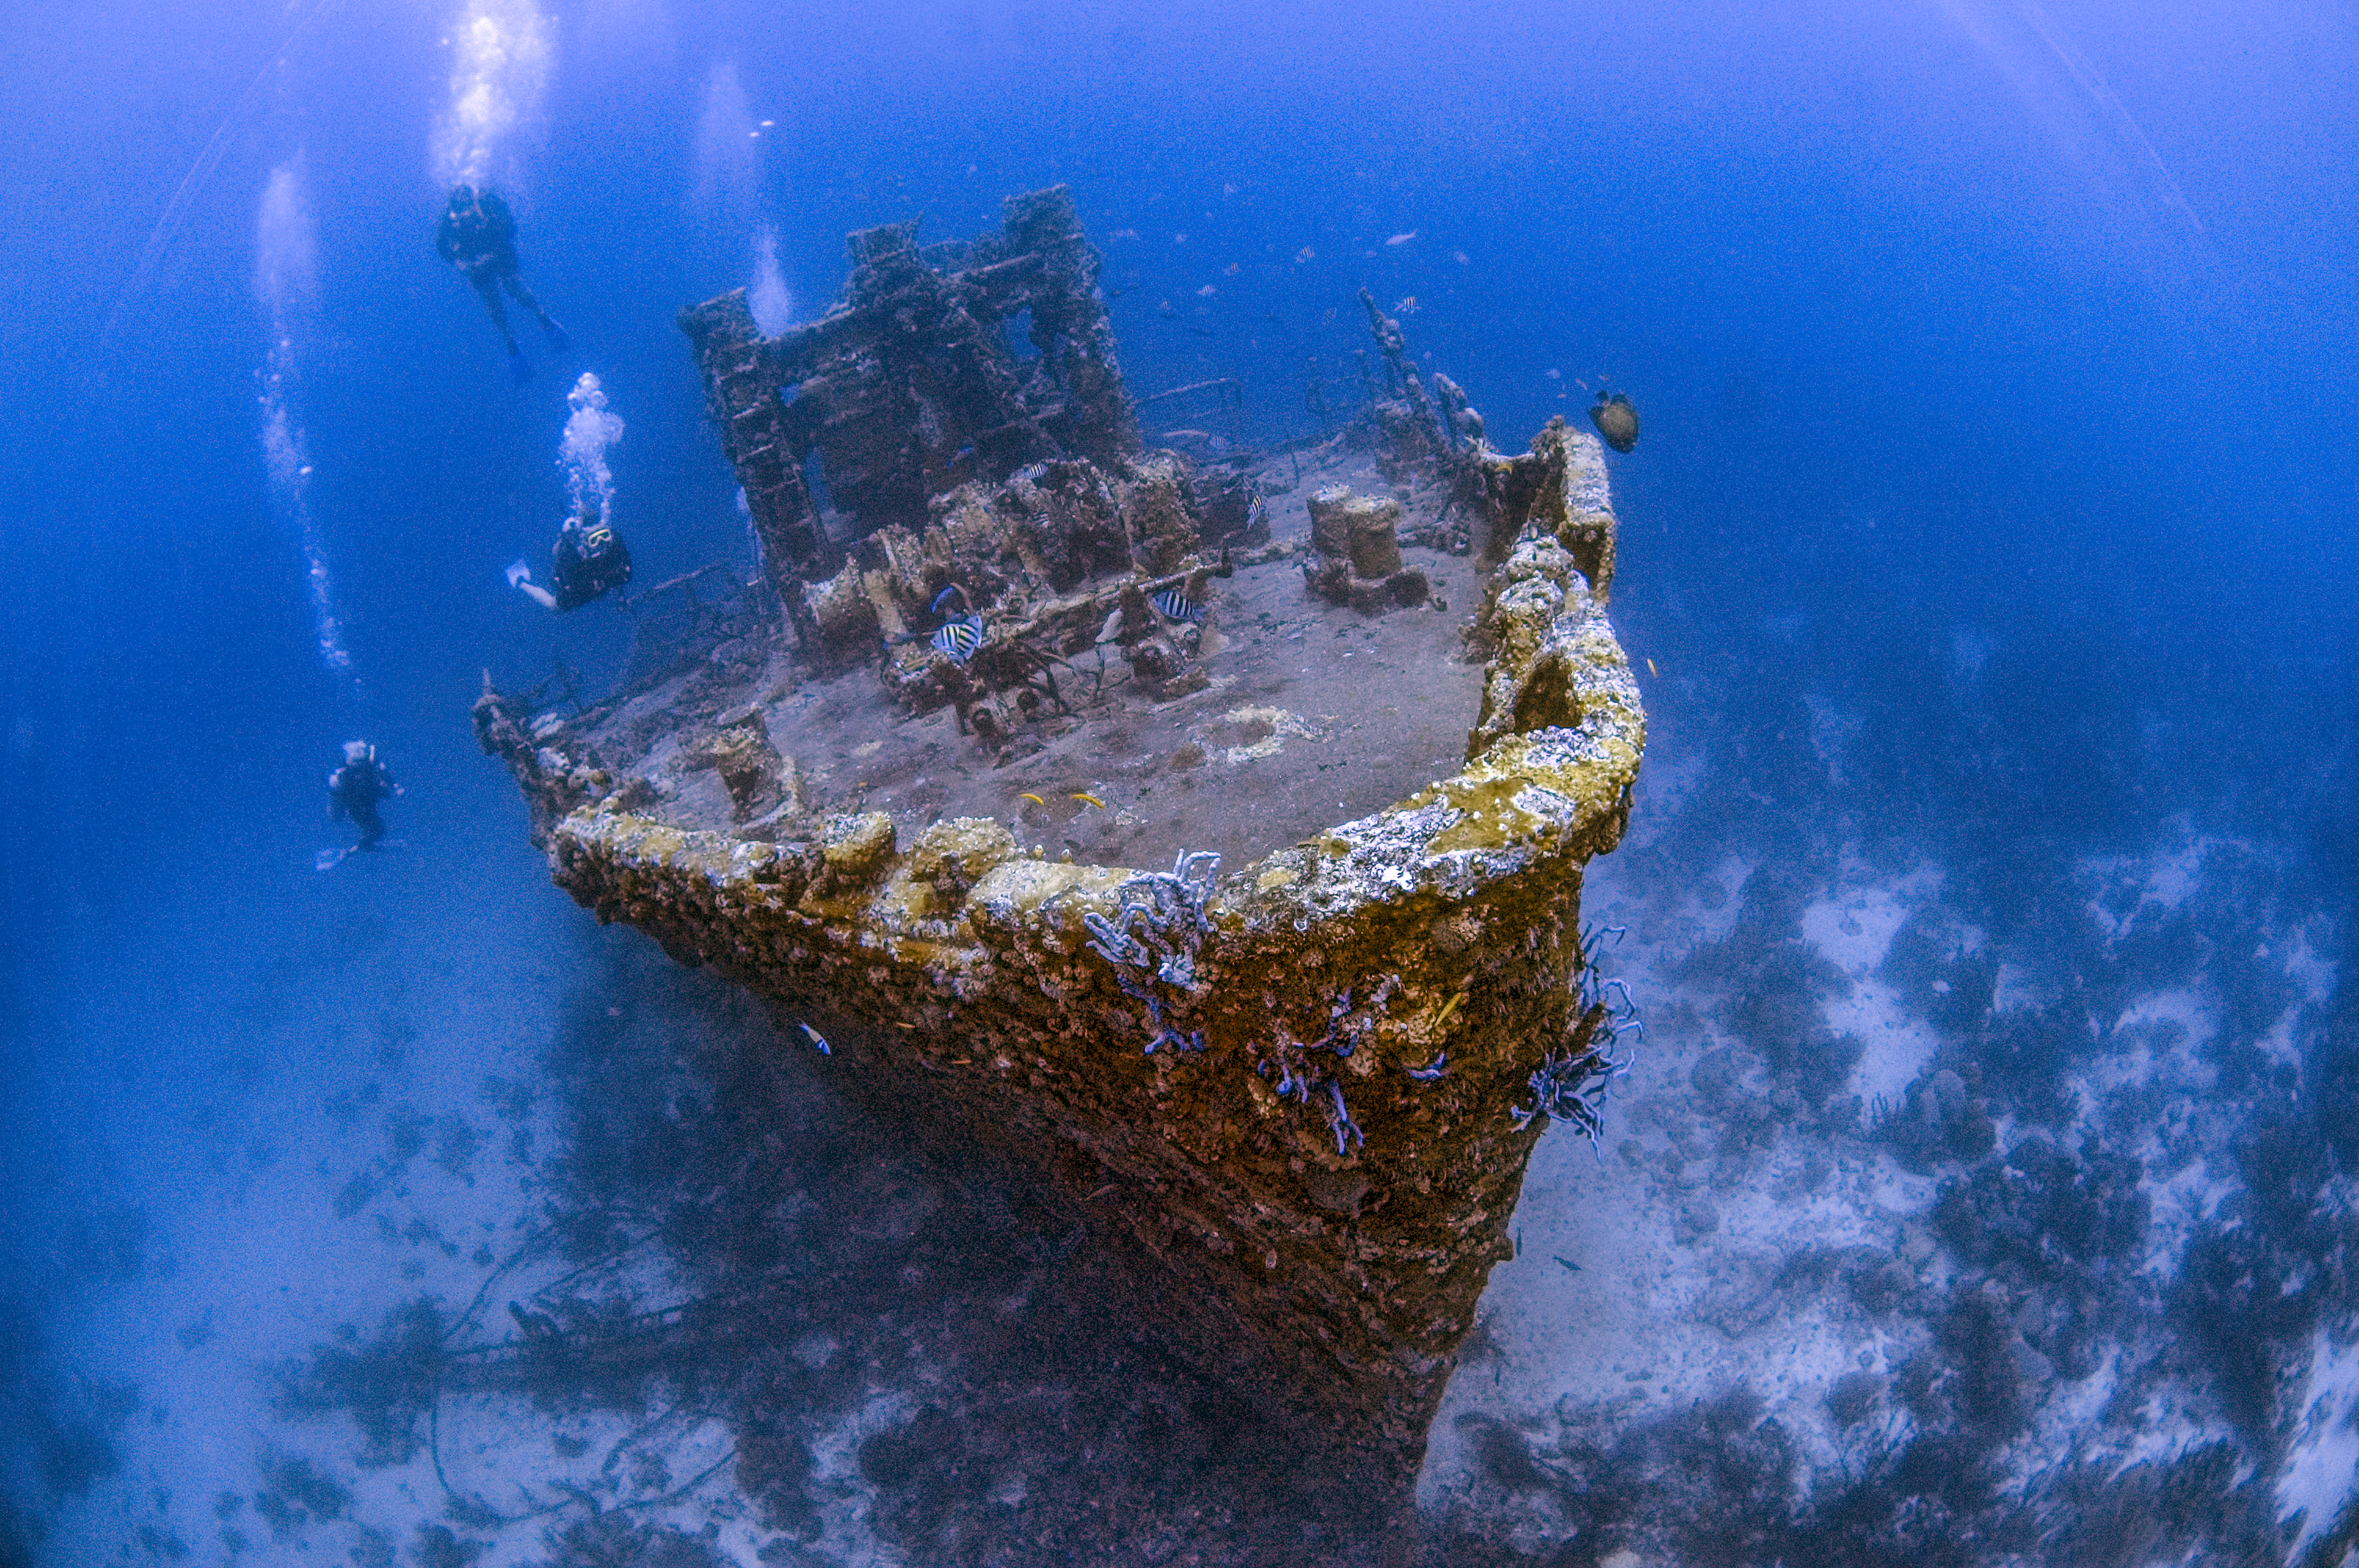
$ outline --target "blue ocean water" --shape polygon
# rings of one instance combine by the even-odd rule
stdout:
[[[776,269],[797,320],[835,297],[847,231],[919,215],[936,239],[991,227],[1005,194],[1067,183],[1092,238],[1132,390],[1236,377],[1236,435],[1283,440],[1356,399],[1357,288],[1371,287],[1514,448],[1608,377],[1643,409],[1645,439],[1611,467],[1622,535],[1613,619],[1645,681],[1653,736],[1632,847],[1592,872],[1592,909],[1627,911],[1657,1043],[1602,1167],[1553,1134],[1527,1203],[1597,1250],[1660,1253],[1679,1351],[1610,1400],[1567,1368],[1614,1361],[1609,1329],[1517,1337],[1460,1377],[1423,1488],[1433,1562],[2339,1562],[2354,1540],[2359,1054],[2349,982],[2353,778],[2359,20],[2336,5],[2120,6],[2092,1],[1650,7],[853,5],[299,0],[293,6],[72,5],[7,18],[1,515],[5,1121],[0,1206],[0,1559],[574,1561],[547,1472],[550,1400],[502,1419],[538,1445],[462,1487],[484,1515],[397,1490],[388,1456],[288,1400],[280,1369],[432,1291],[456,1301],[587,1156],[576,1065],[619,1020],[678,1042],[726,1038],[741,1005],[565,903],[464,716],[484,679],[614,678],[630,627],[610,606],[554,621],[519,601],[501,568],[541,555],[571,503],[557,451],[575,377],[594,372],[621,419],[614,511],[647,581],[745,554],[745,531],[673,311]],[[885,1371],[808,1450],[810,1513],[782,1521],[695,1493],[627,1517],[744,1561],[1065,1561],[1011,1534],[946,1546],[905,1500],[911,1464],[829,1459],[924,1421]],[[516,207],[523,275],[571,336],[564,351],[514,308],[526,383],[430,240],[452,168],[480,169]],[[321,872],[322,778],[354,735],[373,741],[407,792],[386,807],[400,849]],[[1858,1166],[1858,1238],[1830,1252],[1745,1217],[1754,1186],[1832,1203]],[[1873,1381],[1874,1419],[1829,1418],[1836,1374],[1762,1346],[1805,1316]],[[1495,1292],[1523,1320],[1595,1285],[1593,1267],[1535,1281],[1518,1260]],[[1583,1232],[1613,1188],[1689,1216]],[[1811,1098],[1812,1063],[1860,1038],[1858,1076]],[[883,1158],[817,1109],[813,1148]],[[1674,1484],[1647,1454],[1737,1454]],[[1923,1042],[1886,1067],[1867,1014]],[[674,1478],[716,1438],[679,1418]],[[1799,1083],[1810,1114],[1745,1118]],[[1759,1273],[1741,1312],[1712,1292]]]

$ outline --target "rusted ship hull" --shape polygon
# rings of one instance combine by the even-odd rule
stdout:
[[[1461,770],[1375,814],[1335,826],[1223,876],[1185,853],[1169,871],[1052,861],[989,816],[958,816],[915,827],[881,813],[802,814],[789,797],[750,824],[743,814],[796,789],[768,741],[761,696],[733,713],[633,714],[638,752],[651,727],[697,728],[739,803],[738,827],[666,810],[648,781],[616,775],[614,719],[564,724],[487,691],[474,715],[480,739],[516,772],[559,885],[601,918],[642,928],[680,961],[709,965],[767,1000],[793,1039],[826,1037],[845,1090],[879,1117],[962,1140],[1065,1189],[1074,1204],[1161,1261],[1169,1284],[1151,1298],[1108,1304],[1163,1348],[1227,1380],[1303,1433],[1304,1451],[1354,1463],[1375,1496],[1402,1495],[1492,1266],[1511,1255],[1510,1224],[1531,1150],[1551,1114],[1576,1119],[1610,1061],[1596,983],[1584,984],[1580,897],[1583,864],[1619,841],[1645,741],[1639,695],[1603,612],[1614,535],[1597,442],[1558,423],[1514,460],[1472,442],[1449,455],[1444,478],[1489,524],[1487,592],[1475,632],[1492,655]],[[812,560],[791,573],[772,558],[781,594],[817,596]],[[791,615],[802,649],[821,621]]]
[[[1272,855],[1212,891],[1191,957],[1193,985],[1127,976],[1158,997],[1167,1030],[1202,1038],[1147,1052],[1157,1024],[1088,921],[1118,922],[1132,871],[1030,859],[995,822],[940,823],[903,849],[882,816],[836,818],[806,842],[745,841],[593,803],[551,821],[554,880],[602,919],[638,925],[679,959],[707,963],[832,1036],[838,1065],[871,1104],[963,1120],[1082,1194],[1201,1292],[1203,1305],[1165,1314],[1184,1354],[1285,1382],[1266,1389],[1396,1474],[1410,1473],[1489,1269],[1510,1253],[1508,1226],[1540,1119],[1519,1119],[1543,1058],[1571,1047],[1578,1025],[1582,864],[1617,843],[1643,743],[1643,719],[1625,662],[1571,555],[1549,539],[1522,545],[1503,572],[1497,661],[1468,769],[1386,812]],[[568,758],[533,743],[495,698],[477,719],[544,812],[564,803]],[[1225,1328],[1258,1342],[1226,1357],[1216,1347]],[[1305,1074],[1322,1080],[1309,1096],[1279,1091]],[[1350,1055],[1333,1054],[1337,1030],[1353,1031]]]

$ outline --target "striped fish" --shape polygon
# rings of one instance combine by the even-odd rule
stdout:
[[[1265,509],[1265,501],[1261,494],[1256,493],[1253,498],[1245,525],[1245,530],[1249,531],[1263,519]]]
[[[1152,596],[1151,602],[1161,614],[1174,621],[1201,622],[1205,614],[1205,609],[1190,600],[1179,589],[1171,588],[1158,591]]]
[[[979,616],[968,615],[946,622],[936,630],[929,638],[930,644],[939,652],[957,665],[965,665],[984,642],[984,623]]]

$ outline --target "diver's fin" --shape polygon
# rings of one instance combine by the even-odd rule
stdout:
[[[506,568],[506,581],[512,588],[531,580],[531,573],[527,559],[520,557]],[[485,681],[486,692],[490,689],[488,673],[486,672]]]
[[[545,314],[541,319],[541,324],[553,351],[560,354],[570,353],[571,347],[570,335],[560,322]]]
[[[532,373],[531,365],[520,350],[511,349],[508,360],[509,373],[513,382],[520,386],[530,380]]]

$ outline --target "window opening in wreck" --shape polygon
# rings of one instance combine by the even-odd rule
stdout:
[[[822,454],[819,449],[814,449],[806,455],[801,465],[802,477],[810,496],[815,514],[825,520],[835,520],[835,512],[826,481]],[[837,528],[830,528],[832,536]]]
[[[1039,359],[1039,351],[1031,340],[1031,314],[1027,307],[1004,319],[1003,325],[1007,349],[1012,357],[1020,361]]]

